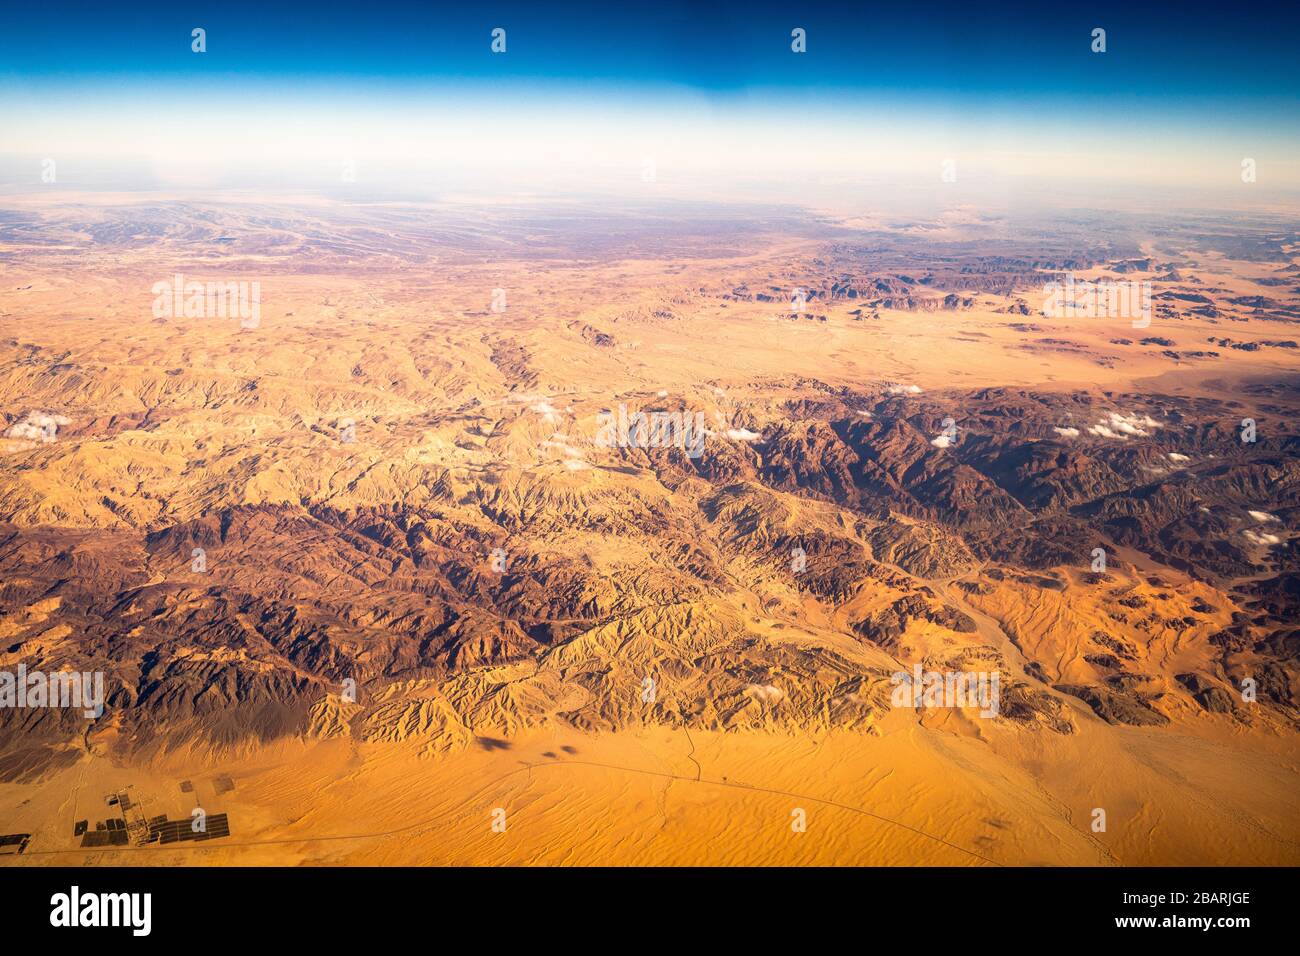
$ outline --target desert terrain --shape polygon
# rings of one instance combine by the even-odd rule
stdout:
[[[1295,865],[1300,862],[1300,221],[1293,210],[1141,216],[1071,210],[1019,216],[963,208],[927,223],[755,205],[673,202],[393,203],[73,194],[0,202],[0,670],[103,672],[107,697],[99,717],[71,709],[0,707],[0,834],[26,838],[0,865],[318,864]],[[897,706],[893,674],[924,671],[998,673],[1000,708]],[[258,283],[258,316],[158,314],[156,287],[178,275],[202,283]],[[1058,314],[1043,288],[1063,280],[1147,284],[1149,316]],[[700,415],[702,446],[604,441],[602,427],[617,411]],[[149,819],[189,820],[195,808],[228,817],[229,835],[166,844],[150,837]],[[120,815],[130,841],[88,845],[83,830]]]

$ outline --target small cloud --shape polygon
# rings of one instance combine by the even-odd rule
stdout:
[[[1126,440],[1123,436],[1111,430],[1103,424],[1097,424],[1088,427],[1088,433],[1102,437]]]
[[[1168,458],[1172,461],[1179,463],[1183,463],[1191,461],[1190,457],[1182,454],[1170,452],[1172,453],[1168,453]]]
[[[1059,435],[1065,438],[1077,438],[1080,434],[1079,429],[1074,427],[1054,427],[1053,430]]]
[[[941,449],[945,449],[950,447],[952,443],[952,439],[947,435],[941,435],[932,439],[929,443],[933,446]]]
[[[761,433],[754,432],[744,428],[736,429],[733,428],[726,431],[727,438],[734,440],[752,442],[761,438]]]
[[[921,394],[923,390],[920,386],[896,383],[886,387],[886,393],[890,395],[912,395]]]
[[[531,406],[531,410],[542,414],[544,420],[548,422],[553,422],[557,420],[558,412],[556,408],[546,401],[541,401]]]
[[[1276,516],[1269,513],[1255,510],[1248,510],[1248,514],[1258,522],[1278,521],[1280,520]]]
[[[783,691],[773,685],[763,685],[751,684],[744,691],[745,695],[753,698],[764,704],[779,702],[785,696]]]
[[[1088,428],[1089,433],[1102,437],[1124,440],[1129,436],[1144,437],[1149,434],[1148,429],[1161,428],[1161,423],[1146,415],[1125,415],[1115,412],[1110,412],[1107,417]]]
[[[572,458],[582,458],[583,454],[582,451],[572,446],[565,440],[553,440],[547,440],[542,442],[542,447],[557,449],[566,456]]]
[[[43,412],[29,411],[24,419],[12,425],[6,433],[6,437],[50,443],[54,441],[59,427],[70,424],[71,420],[64,416],[56,414],[48,414]]]
[[[1257,533],[1247,528],[1242,534],[1255,545],[1260,546],[1269,547],[1281,544],[1283,540],[1277,535],[1263,532]]]

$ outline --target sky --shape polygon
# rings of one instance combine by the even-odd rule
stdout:
[[[1254,158],[1260,188],[1300,188],[1300,6],[1118,3],[865,3],[403,3],[144,3],[7,6],[0,48],[0,186],[40,181],[39,159],[55,159],[68,186],[260,185],[312,189],[340,182],[345,166],[362,188],[435,179],[444,189],[490,183],[517,190],[601,179],[671,184],[852,179],[920,183],[941,178],[946,162],[962,182],[1089,181],[1230,189],[1241,182],[1242,159]],[[206,53],[192,52],[191,30],[206,30]],[[793,29],[806,30],[806,53],[791,51]],[[1106,52],[1093,53],[1093,29],[1105,28]],[[492,30],[505,29],[505,53],[492,52]]]

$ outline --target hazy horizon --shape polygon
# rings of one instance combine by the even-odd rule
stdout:
[[[556,21],[523,5],[476,14],[390,7],[406,29],[326,10],[299,19],[258,10],[254,30],[234,26],[239,7],[196,12],[138,9],[130,18],[88,8],[76,32],[22,10],[0,40],[0,191],[50,190],[44,164],[54,162],[59,185],[75,190],[258,189],[317,192],[347,187],[353,195],[416,198],[453,192],[558,194],[577,188],[639,196],[649,183],[665,195],[754,196],[815,203],[818,188],[922,187],[956,194],[941,201],[972,201],[1022,190],[1066,188],[1104,200],[1131,187],[1168,192],[1171,203],[1210,196],[1212,204],[1294,201],[1300,193],[1300,86],[1287,58],[1286,22],[1200,11],[1182,13],[1175,44],[1166,11],[1093,4],[1046,21],[1032,10],[979,14],[947,2],[918,11],[756,9],[742,19],[709,5],[699,9],[641,5]],[[204,28],[204,53],[192,52],[191,29]],[[804,54],[792,51],[794,29],[804,30]],[[1105,30],[1105,52],[1092,52],[1097,27]],[[505,29],[503,53],[491,50],[496,28]],[[1251,182],[1242,182],[1245,161],[1253,161]]]

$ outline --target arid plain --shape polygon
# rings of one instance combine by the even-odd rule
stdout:
[[[1126,865],[1300,864],[1300,554],[1300,236],[1294,209],[1235,216],[1048,213],[1018,218],[962,207],[929,221],[850,218],[783,207],[691,203],[371,204],[67,195],[54,202],[6,198],[0,214],[0,669],[103,671],[108,692],[102,717],[55,709],[0,709],[0,833],[29,837],[2,865],[216,863]],[[227,813],[230,837],[86,847],[73,825],[119,813],[104,797],[129,792],[147,816]],[[999,673],[1000,711],[895,706],[891,676],[913,669]],[[194,282],[258,283],[258,317],[158,315],[155,287],[179,274]],[[703,452],[602,441],[602,416],[619,410],[703,415]],[[1045,285],[1065,279],[1147,287],[1150,315],[1045,314]]]

